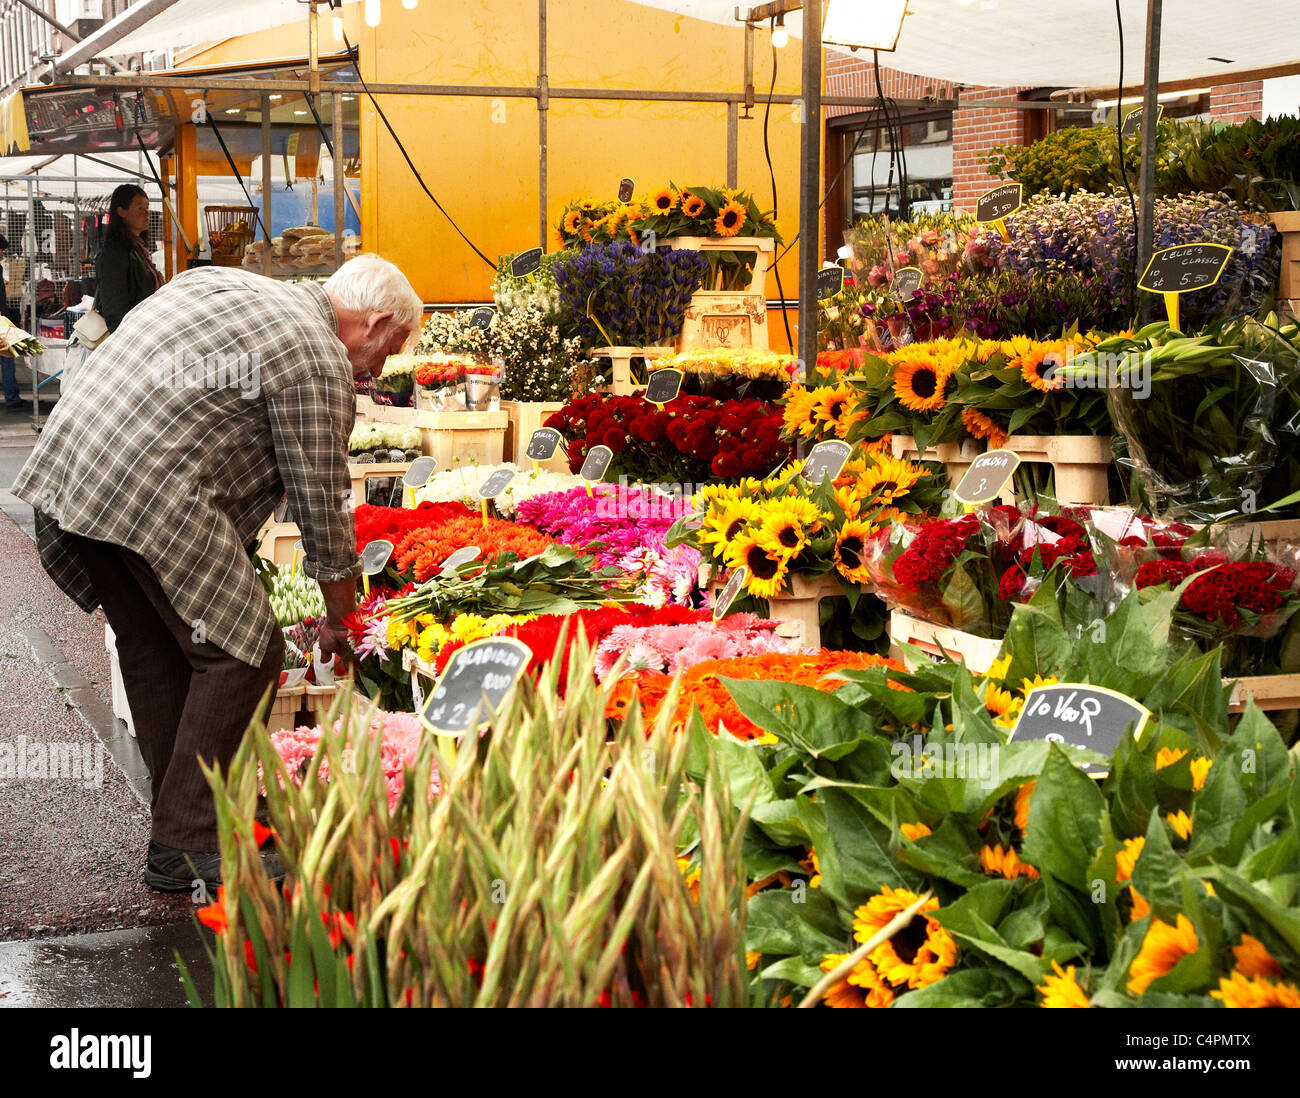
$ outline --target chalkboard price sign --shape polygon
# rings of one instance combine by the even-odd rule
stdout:
[[[1134,736],[1139,736],[1151,712],[1131,698],[1107,688],[1078,683],[1059,683],[1032,688],[1026,697],[1023,707],[1008,741],[1046,740],[1085,748],[1107,756],[1113,756],[1127,728],[1132,726]],[[1085,764],[1083,770],[1092,775],[1103,776],[1109,768],[1100,764]]]
[[[1139,133],[1145,108],[1144,106],[1138,106],[1123,116],[1120,132],[1122,137],[1128,137]],[[1156,107],[1156,121],[1159,122],[1163,114],[1164,106],[1158,103]]]
[[[454,574],[459,567],[479,557],[481,550],[478,546],[464,546],[447,557],[439,571],[439,576],[446,576]]]
[[[721,620],[727,613],[748,580],[748,567],[742,566],[733,572],[728,581],[715,600],[713,607],[713,619],[715,623]]]
[[[635,189],[635,183],[633,179],[625,177],[620,181],[618,193],[618,198],[620,202],[626,203],[631,201],[633,197]]]
[[[978,456],[973,462],[952,493],[962,503],[969,505],[988,503],[998,498],[1006,484],[1020,464],[1019,455],[1007,450],[992,450]]]
[[[645,395],[646,400],[661,407],[676,398],[679,394],[684,376],[683,371],[676,369],[662,369],[652,372],[649,378]]]
[[[368,576],[377,574],[383,571],[394,549],[394,544],[387,540],[376,540],[368,543],[362,553],[362,562],[363,574]]]
[[[485,330],[489,328],[495,313],[495,309],[483,307],[475,310],[471,315],[470,324],[474,327]]]
[[[613,458],[613,453],[611,449],[603,445],[598,445],[589,450],[580,471],[580,478],[590,483],[602,480]]]
[[[515,474],[513,470],[506,468],[497,470],[478,487],[478,495],[482,500],[494,499],[504,490],[511,481]]]
[[[1018,183],[1008,183],[990,189],[977,200],[976,220],[980,223],[996,223],[1003,220],[1022,205],[1022,186]]]
[[[562,437],[557,430],[550,428],[538,428],[531,436],[526,451],[526,457],[536,461],[548,460],[554,455]]]
[[[1154,252],[1138,283],[1144,291],[1163,294],[1170,327],[1179,331],[1179,294],[1213,286],[1219,279],[1232,253],[1232,247],[1210,243],[1191,243],[1164,248]]]
[[[532,653],[526,645],[513,638],[495,637],[474,642],[456,651],[436,681],[421,713],[423,723],[435,733],[460,736],[486,724],[500,707],[526,667]]]
[[[832,266],[819,271],[816,277],[816,296],[819,301],[824,301],[832,299],[842,291],[844,280],[844,268],[839,266]]]
[[[423,487],[428,481],[436,468],[436,460],[429,456],[423,456],[413,461],[402,477],[402,483],[409,488]]]
[[[525,277],[535,272],[540,267],[543,253],[541,248],[534,248],[518,254],[514,257],[511,263],[511,276],[516,277]]]
[[[817,444],[810,451],[801,471],[804,479],[815,485],[827,479],[833,481],[839,476],[851,452],[851,447],[848,443],[838,440],[829,440]]]
[[[906,301],[911,299],[913,294],[919,289],[924,278],[923,272],[918,268],[909,266],[901,268],[896,272],[890,283],[890,290],[891,296],[900,301]]]

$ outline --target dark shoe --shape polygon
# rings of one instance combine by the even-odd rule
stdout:
[[[213,891],[222,884],[221,859],[219,852],[185,851],[150,840],[144,876],[146,886],[160,892],[190,892],[200,880],[208,890]],[[274,852],[263,852],[260,856],[264,870],[273,882],[279,882],[286,875],[283,863]]]

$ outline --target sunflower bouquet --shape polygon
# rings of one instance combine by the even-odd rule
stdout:
[[[645,234],[652,231],[659,240],[677,236],[708,237],[767,237],[783,243],[773,215],[760,209],[750,193],[727,187],[716,189],[704,187],[680,188],[670,183],[649,196],[626,203],[614,201],[598,203],[588,199],[569,203],[562,213],[557,229],[561,243],[568,248],[623,240],[638,244]]]
[[[975,355],[978,344],[966,338],[914,344],[880,355],[864,354],[859,377],[850,383],[858,395],[846,441],[878,439],[891,432],[913,435],[920,453],[940,443],[961,441],[969,435],[961,415],[961,406],[953,400],[959,384],[957,374]]]

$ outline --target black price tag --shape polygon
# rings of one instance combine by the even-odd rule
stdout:
[[[1046,740],[1085,748],[1106,756],[1113,756],[1127,728],[1132,726],[1134,736],[1139,736],[1151,712],[1130,697],[1107,688],[1077,683],[1058,683],[1033,688],[1027,695],[1023,707],[1009,736],[1008,741]],[[1084,765],[1085,773],[1103,777],[1109,771],[1106,766],[1094,763]]]
[[[493,499],[499,495],[511,481],[515,474],[513,470],[505,468],[497,470],[485,481],[478,487],[478,494],[481,499]]]
[[[991,189],[979,198],[977,202],[976,220],[980,223],[991,223],[1003,220],[1022,205],[1022,186],[1018,183],[1007,183]]]
[[[460,736],[485,725],[500,707],[528,664],[532,652],[525,644],[513,638],[496,637],[476,641],[456,651],[437,680],[421,714],[422,722],[435,733]]]
[[[402,483],[409,488],[423,487],[434,473],[437,464],[434,458],[430,456],[423,456],[413,461],[402,477]]]
[[[363,574],[368,575],[375,575],[383,571],[394,549],[394,545],[391,541],[379,539],[368,543],[361,554]]]
[[[665,368],[657,370],[650,374],[644,397],[648,402],[661,406],[673,400],[678,396],[683,382],[684,374],[682,370]]]
[[[529,440],[526,451],[526,456],[530,459],[537,461],[548,460],[554,455],[562,437],[556,429],[542,427],[534,431]]]
[[[524,277],[537,271],[541,264],[543,252],[541,248],[534,248],[521,253],[514,257],[511,263],[511,276],[516,277]]]
[[[838,440],[829,440],[817,444],[810,451],[801,471],[803,478],[814,485],[826,480],[834,481],[841,473],[849,457],[852,448],[848,443]]]
[[[471,326],[484,330],[488,329],[495,314],[495,309],[484,307],[475,310],[471,316],[470,322]]]
[[[1140,129],[1145,108],[1144,104],[1135,108],[1123,116],[1121,127],[1121,136],[1126,137],[1140,133]],[[1164,108],[1163,104],[1156,103],[1156,119],[1157,125],[1161,119]]]
[[[1214,285],[1219,279],[1232,253],[1232,247],[1211,243],[1197,243],[1173,246],[1155,251],[1139,282],[1141,288],[1150,292],[1169,293],[1189,292]]]
[[[727,583],[719,593],[713,605],[713,621],[716,623],[724,617],[748,580],[748,567],[742,566],[733,572]]]
[[[924,273],[918,268],[909,266],[901,268],[896,272],[890,283],[890,294],[896,301],[909,301],[914,293],[919,290],[924,279]]]
[[[845,271],[841,266],[833,266],[819,271],[816,277],[816,296],[819,301],[826,301],[832,299],[842,291]]]
[[[974,505],[987,503],[999,498],[1004,487],[1020,464],[1019,455],[1007,450],[993,450],[977,456],[954,490],[953,495],[963,504]]]
[[[613,451],[608,447],[601,444],[592,448],[588,453],[584,461],[579,474],[582,479],[589,482],[597,482],[602,480],[613,458]]]
[[[618,193],[618,200],[623,203],[627,203],[631,201],[633,197],[635,189],[635,184],[633,179],[625,177],[620,181]]]
[[[465,546],[457,550],[447,557],[439,571],[439,576],[447,576],[455,573],[459,567],[479,557],[482,550],[477,546]]]

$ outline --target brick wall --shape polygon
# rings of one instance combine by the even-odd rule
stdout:
[[[974,211],[977,197],[1001,181],[987,175],[982,164],[983,156],[993,147],[1001,145],[1018,145],[1026,143],[1026,126],[1029,121],[1029,112],[1012,109],[986,109],[968,105],[984,100],[1006,100],[1015,98],[1020,88],[968,88],[961,91],[959,108],[954,114],[953,132],[954,150],[954,206],[960,210]]]
[[[1257,119],[1262,117],[1263,96],[1262,91],[1262,80],[1224,85],[1212,89],[1210,95],[1210,113],[1213,121],[1218,122],[1238,123],[1253,118]]]
[[[850,55],[828,50],[827,57],[826,95],[835,95],[876,97],[877,91],[872,63]],[[882,67],[881,82],[886,97],[901,99],[916,99],[927,98],[950,99],[956,96],[955,85],[935,78],[908,74]],[[859,112],[861,108],[846,106],[825,108],[827,117],[835,117]]]

